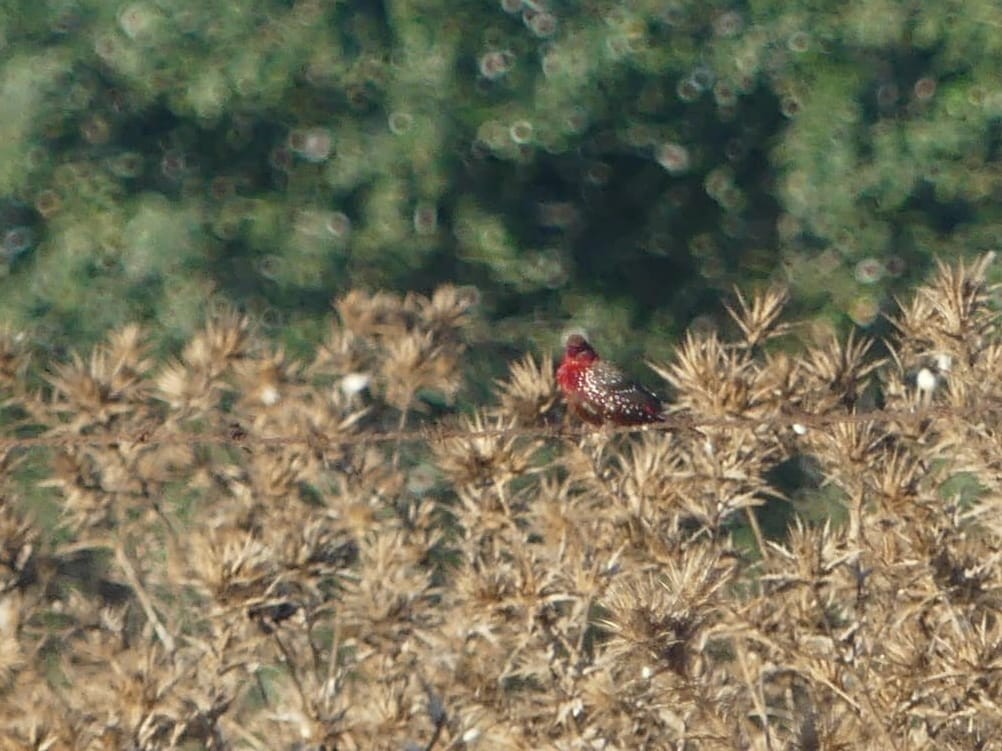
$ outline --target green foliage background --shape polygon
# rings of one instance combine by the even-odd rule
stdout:
[[[925,274],[935,253],[948,259],[998,246],[1002,85],[1002,7],[992,0],[928,3],[879,0],[808,2],[523,1],[256,2],[7,0],[0,7],[0,275],[0,320],[33,327],[53,345],[95,342],[108,327],[131,319],[153,322],[166,343],[182,341],[212,307],[233,302],[290,342],[315,340],[331,297],[352,287],[428,290],[443,280],[477,285],[499,350],[552,349],[568,324],[588,327],[607,350],[667,357],[679,330],[699,316],[720,314],[719,295],[735,283],[791,283],[797,315],[869,325],[895,292]],[[665,169],[666,155],[685,158]]]

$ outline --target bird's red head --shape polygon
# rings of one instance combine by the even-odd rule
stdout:
[[[591,346],[584,337],[578,334],[570,334],[565,341],[565,359],[574,359],[593,360],[598,359],[597,353]]]

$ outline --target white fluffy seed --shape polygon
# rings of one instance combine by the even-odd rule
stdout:
[[[926,392],[930,392],[934,390],[937,384],[937,379],[935,374],[927,368],[922,368],[918,373],[916,377],[916,384],[919,390]]]
[[[352,396],[359,393],[367,387],[371,381],[371,377],[369,374],[356,372],[345,375],[341,380],[340,386],[345,395]]]

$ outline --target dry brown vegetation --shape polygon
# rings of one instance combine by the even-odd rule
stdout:
[[[374,431],[430,424],[422,394],[456,395],[473,296],[449,286],[428,297],[353,293],[338,301],[330,335],[311,362],[299,362],[255,336],[246,320],[234,314],[211,321],[174,361],[155,362],[138,327],[118,330],[90,354],[35,366],[25,338],[0,333],[0,390],[7,436],[41,434],[48,448],[9,445],[0,452],[0,738],[3,748],[502,749],[1000,749],[1002,677],[1000,540],[1002,536],[1002,344],[984,275],[988,257],[970,267],[946,268],[902,306],[884,358],[861,336],[791,348],[778,292],[735,301],[736,339],[708,333],[686,337],[675,360],[654,367],[671,385],[677,428],[635,433],[555,434],[560,415],[549,359],[524,358],[497,387],[496,403],[416,442],[366,440]],[[809,466],[845,510],[832,521],[794,518],[787,532],[769,535],[758,528],[755,506],[783,502],[776,471],[783,463]],[[59,499],[58,519],[46,521],[24,492],[26,467],[46,461],[41,487]],[[177,432],[232,440],[166,440]],[[739,529],[753,529],[749,544],[734,542]]]

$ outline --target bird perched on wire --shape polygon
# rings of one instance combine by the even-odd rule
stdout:
[[[639,425],[658,422],[664,420],[664,410],[661,401],[651,392],[630,378],[617,366],[602,359],[584,337],[578,334],[571,334],[565,341],[565,353],[556,373],[556,379],[571,412],[584,421],[595,425],[609,424],[620,426]]]

